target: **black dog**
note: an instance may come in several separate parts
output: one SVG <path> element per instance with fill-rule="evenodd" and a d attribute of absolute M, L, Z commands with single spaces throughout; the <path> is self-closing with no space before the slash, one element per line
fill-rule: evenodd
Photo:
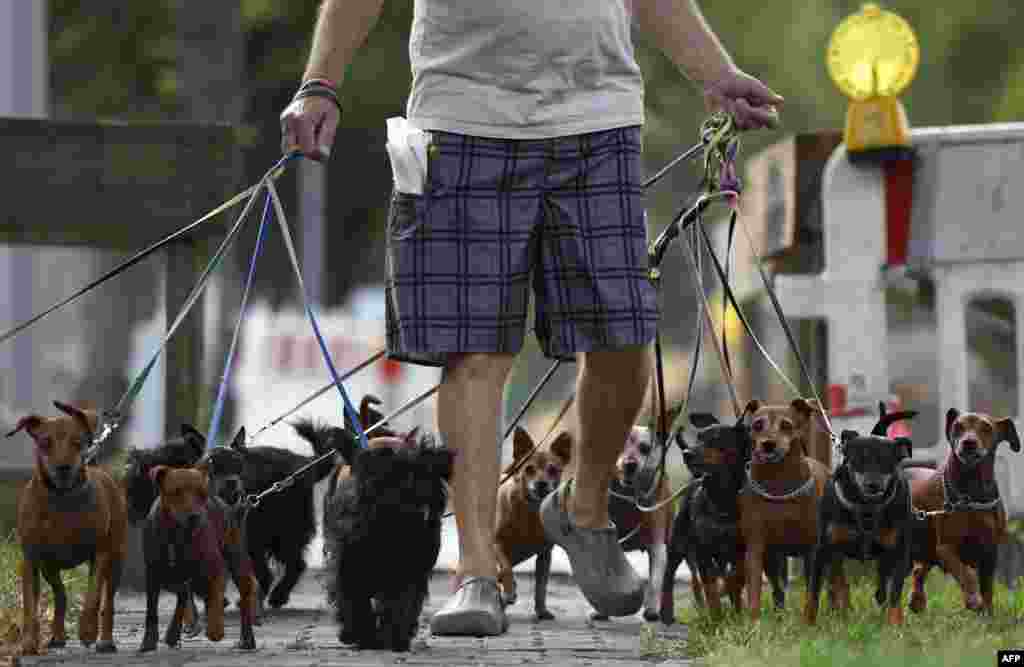
<path fill-rule="evenodd" d="M 690 414 L 690 422 L 698 431 L 696 444 L 691 446 L 678 434 L 675 441 L 683 453 L 684 462 L 695 477 L 683 491 L 679 511 L 674 520 L 668 551 L 668 562 L 662 585 L 661 619 L 664 624 L 674 624 L 674 584 L 676 571 L 684 560 L 692 573 L 691 584 L 697 607 L 706 605 L 716 614 L 721 610 L 719 581 L 726 580 L 734 608 L 740 609 L 744 571 L 736 566 L 743 561 L 742 545 L 738 542 L 738 497 L 746 482 L 746 466 L 750 459 L 752 446 L 749 430 L 742 415 L 733 426 L 720 424 L 713 415 L 702 413 Z M 777 608 L 783 608 L 785 603 L 785 557 L 770 551 L 765 556 L 765 570 L 773 590 L 773 599 Z"/>
<path fill-rule="evenodd" d="M 124 477 L 130 521 L 135 524 L 145 519 L 158 496 L 159 491 L 150 474 L 155 467 L 160 465 L 180 468 L 194 466 L 203 455 L 205 450 L 205 437 L 189 425 L 185 424 L 181 430 L 181 437 L 172 439 L 154 449 L 131 449 L 128 453 Z"/>
<path fill-rule="evenodd" d="M 910 574 L 914 515 L 912 511 L 909 485 L 901 470 L 901 462 L 911 457 L 912 443 L 908 438 L 887 438 L 888 426 L 897 421 L 914 417 L 917 413 L 913 411 L 886 413 L 884 404 L 880 404 L 881 416 L 869 435 L 863 436 L 856 431 L 844 430 L 841 435 L 840 451 L 843 459 L 828 481 L 818 509 L 818 540 L 814 553 L 804 616 L 806 624 L 813 625 L 816 621 L 819 595 L 825 568 L 843 558 L 878 561 L 878 586 L 875 598 L 880 607 L 888 604 L 888 622 L 893 625 L 903 625 L 903 615 L 901 603 L 904 580 Z"/>
<path fill-rule="evenodd" d="M 258 507 L 248 508 L 244 528 L 245 538 L 259 588 L 257 618 L 261 617 L 264 604 L 276 609 L 286 605 L 293 589 L 307 568 L 306 551 L 317 531 L 313 491 L 315 484 L 328 475 L 333 467 L 333 457 L 326 457 L 323 461 L 295 479 L 293 483 L 263 498 Z M 234 508 L 244 495 L 259 494 L 331 450 L 329 444 L 320 447 L 320 439 L 310 440 L 314 450 L 314 457 L 305 456 L 283 448 L 268 446 L 247 447 L 245 443 L 245 429 L 241 428 L 228 447 L 211 448 L 211 483 L 220 498 Z M 291 425 L 301 437 L 315 428 L 307 419 Z M 272 559 L 284 566 L 284 573 L 276 585 L 269 564 Z"/>
<path fill-rule="evenodd" d="M 452 455 L 446 448 L 430 446 L 430 437 L 423 437 L 415 445 L 394 447 L 382 446 L 359 449 L 355 437 L 349 433 L 341 445 L 341 456 L 351 465 L 351 474 L 339 480 L 335 493 L 325 508 L 325 538 L 331 542 L 328 568 L 332 581 L 328 587 L 335 592 L 340 641 L 363 648 L 389 648 L 394 651 L 407 651 L 417 631 L 419 617 L 428 591 L 429 577 L 439 554 L 441 538 L 441 518 L 447 503 L 447 481 L 451 475 Z"/>

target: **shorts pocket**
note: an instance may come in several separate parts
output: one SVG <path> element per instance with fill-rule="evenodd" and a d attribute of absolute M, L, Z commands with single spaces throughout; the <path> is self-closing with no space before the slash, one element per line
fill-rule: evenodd
<path fill-rule="evenodd" d="M 426 222 L 427 212 L 426 196 L 400 192 L 396 190 L 392 193 L 387 223 L 388 239 L 393 240 L 403 240 L 411 237 Z"/>

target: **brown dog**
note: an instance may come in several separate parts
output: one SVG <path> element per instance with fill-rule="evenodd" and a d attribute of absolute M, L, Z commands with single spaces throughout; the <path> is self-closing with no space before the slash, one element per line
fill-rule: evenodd
<path fill-rule="evenodd" d="M 931 568 L 937 564 L 954 577 L 961 587 L 966 608 L 992 614 L 993 580 L 998 558 L 998 545 L 1006 540 L 1007 519 L 994 474 L 995 453 L 1000 442 L 1008 442 L 1012 452 L 1020 452 L 1021 446 L 1012 418 L 998 419 L 982 413 L 961 413 L 951 408 L 946 415 L 946 436 L 952 450 L 946 460 L 937 470 L 908 467 L 906 472 L 910 480 L 912 504 L 917 510 L 928 512 L 927 529 L 920 532 L 915 549 L 914 585 L 910 605 L 911 611 L 922 612 L 928 603 L 923 585 Z"/>
<path fill-rule="evenodd" d="M 818 502 L 823 495 L 830 472 L 823 464 L 807 455 L 813 424 L 819 413 L 818 402 L 797 398 L 788 405 L 768 406 L 754 399 L 747 404 L 746 412 L 751 415 L 750 432 L 752 443 L 751 461 L 746 484 L 739 498 L 739 534 L 745 551 L 743 579 L 747 587 L 747 602 L 752 620 L 759 620 L 761 608 L 762 575 L 766 553 L 781 556 L 803 556 L 805 564 L 805 578 L 809 571 L 807 565 L 817 541 Z M 831 599 L 833 607 L 849 608 L 848 588 L 841 567 L 833 567 L 831 574 Z"/>
<path fill-rule="evenodd" d="M 546 449 L 540 449 L 530 454 L 535 445 L 525 429 L 517 427 L 513 436 L 513 463 L 502 473 L 507 475 L 510 470 L 521 464 L 516 473 L 499 486 L 497 501 L 495 548 L 498 564 L 498 579 L 505 604 L 514 604 L 517 598 L 513 567 L 535 555 L 534 585 L 535 617 L 539 620 L 550 620 L 554 617 L 546 606 L 546 595 L 551 563 L 553 544 L 547 540 L 540 521 L 539 508 L 543 499 L 559 485 L 562 473 L 570 463 L 572 454 L 572 436 L 564 431 Z"/>
<path fill-rule="evenodd" d="M 209 472 L 205 462 L 190 468 L 156 466 L 150 473 L 159 490 L 159 495 L 144 525 L 143 543 L 146 565 L 146 604 L 145 630 L 140 652 L 153 651 L 157 647 L 159 594 L 163 590 L 173 591 L 177 597 L 176 607 L 165 636 L 165 643 L 170 647 L 178 646 L 184 616 L 193 592 L 202 594 L 207 601 L 207 637 L 212 641 L 220 641 L 224 635 L 224 592 L 227 572 L 231 574 L 240 594 L 241 634 L 236 648 L 250 650 L 256 647 L 252 628 L 256 609 L 257 584 L 243 539 L 241 523 L 220 498 L 209 494 Z"/>
<path fill-rule="evenodd" d="M 611 484 L 609 503 L 609 514 L 617 529 L 624 551 L 645 551 L 648 557 L 649 571 L 643 614 L 645 621 L 659 620 L 662 601 L 660 593 L 667 564 L 667 547 L 673 519 L 672 505 L 668 500 L 671 493 L 667 474 L 658 471 L 664 445 L 659 445 L 652 430 L 646 427 L 635 426 L 630 432 L 623 450 L 616 463 L 616 475 Z M 661 505 L 655 512 L 638 510 L 637 502 L 646 507 Z M 593 620 L 607 620 L 607 616 L 595 612 L 590 615 Z"/>
<path fill-rule="evenodd" d="M 96 651 L 102 653 L 117 651 L 112 635 L 115 595 L 119 587 L 123 562 L 126 554 L 127 506 L 124 491 L 103 468 L 83 464 L 83 452 L 91 445 L 97 422 L 96 413 L 54 401 L 54 405 L 66 416 L 44 418 L 37 415 L 23 417 L 8 437 L 24 429 L 35 441 L 35 468 L 32 478 L 19 494 L 17 505 L 17 533 L 24 559 L 20 566 L 23 600 L 23 636 L 21 650 L 24 655 L 38 654 L 40 629 L 37 617 L 40 573 L 51 586 L 55 607 L 51 648 L 58 648 L 66 645 L 65 622 L 67 598 L 60 572 L 90 562 L 90 585 L 79 621 L 79 640 L 87 647 L 97 640 Z"/>

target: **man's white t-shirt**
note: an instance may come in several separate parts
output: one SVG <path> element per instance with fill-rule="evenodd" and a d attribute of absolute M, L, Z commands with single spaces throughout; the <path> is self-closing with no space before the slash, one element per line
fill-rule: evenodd
<path fill-rule="evenodd" d="M 438 130 L 489 138 L 538 139 L 587 133 L 644 123 L 643 79 L 634 54 L 628 0 L 415 0 L 409 47 L 413 79 L 407 105 L 407 117 L 413 125 L 424 130 Z"/>

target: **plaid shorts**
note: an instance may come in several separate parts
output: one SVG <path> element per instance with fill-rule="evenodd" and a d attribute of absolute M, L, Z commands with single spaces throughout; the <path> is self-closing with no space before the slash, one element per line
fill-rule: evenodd
<path fill-rule="evenodd" d="M 444 365 L 449 353 L 518 352 L 524 340 L 531 282 L 535 300 L 535 334 L 546 357 L 575 360 L 575 353 L 647 344 L 654 339 L 659 314 L 656 292 L 648 276 L 647 244 L 641 169 L 641 128 L 633 126 L 588 134 L 544 140 L 487 139 L 432 131 L 424 195 L 393 193 L 387 225 L 387 346 L 389 358 L 421 364 Z"/>

